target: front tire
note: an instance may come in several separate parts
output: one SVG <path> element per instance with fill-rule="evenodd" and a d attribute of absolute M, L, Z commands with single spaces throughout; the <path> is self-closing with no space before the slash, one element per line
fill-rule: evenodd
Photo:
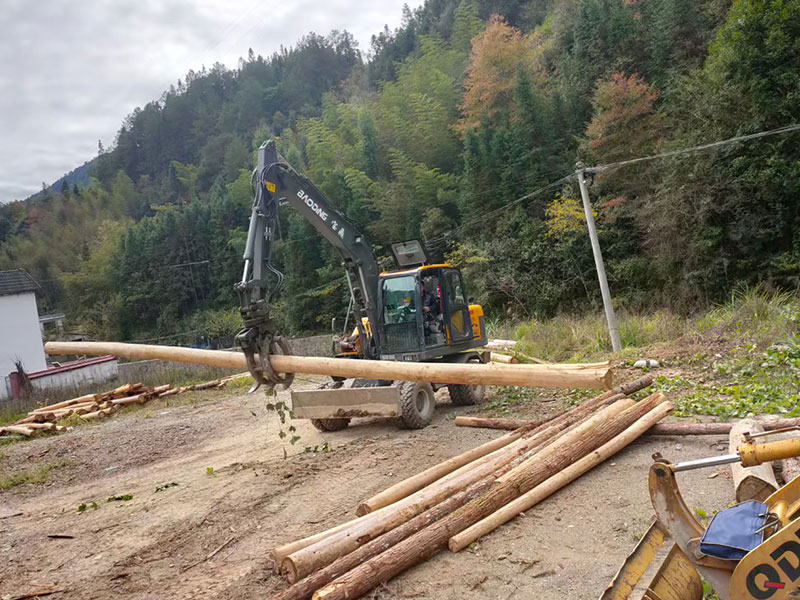
<path fill-rule="evenodd" d="M 471 406 L 476 404 L 482 402 L 485 397 L 486 391 L 486 385 L 481 385 L 451 384 L 447 386 L 452 405 L 458 406 Z M 481 358 L 473 357 L 466 362 L 482 364 Z"/>
<path fill-rule="evenodd" d="M 311 419 L 312 425 L 320 431 L 327 432 L 339 431 L 347 428 L 350 422 L 349 418 L 338 419 L 334 418 L 328 418 L 326 419 Z M 337 389 L 342 387 L 344 381 L 331 381 L 322 385 L 317 389 Z"/>
<path fill-rule="evenodd" d="M 435 398 L 433 389 L 430 383 L 420 382 L 399 382 L 400 394 L 400 408 L 401 412 L 400 421 L 401 425 L 410 429 L 420 429 L 426 427 L 432 420 L 435 409 Z"/>
<path fill-rule="evenodd" d="M 320 431 L 326 432 L 330 432 L 342 430 L 348 427 L 350 421 L 349 417 L 344 419 L 311 419 L 312 424 Z"/>

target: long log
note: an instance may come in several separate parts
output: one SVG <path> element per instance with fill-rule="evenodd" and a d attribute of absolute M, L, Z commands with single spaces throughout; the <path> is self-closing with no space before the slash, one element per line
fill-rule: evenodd
<path fill-rule="evenodd" d="M 110 408 L 106 409 L 103 409 L 93 412 L 82 414 L 80 415 L 82 419 L 89 420 L 98 420 L 103 419 L 113 414 L 114 410 L 115 409 Z"/>
<path fill-rule="evenodd" d="M 0 433 L 14 433 L 22 435 L 28 437 L 36 437 L 38 434 L 38 430 L 33 429 L 27 426 L 21 426 L 7 425 L 0 428 Z"/>
<path fill-rule="evenodd" d="M 120 396 L 124 396 L 134 389 L 135 384 L 127 383 L 114 389 L 107 392 L 103 395 L 108 395 L 112 396 L 116 395 Z"/>
<path fill-rule="evenodd" d="M 221 379 L 218 379 L 206 382 L 194 385 L 193 384 L 193 389 L 198 391 L 211 388 L 218 387 L 221 382 Z"/>
<path fill-rule="evenodd" d="M 79 409 L 89 407 L 98 406 L 100 402 L 96 401 L 88 401 L 86 402 L 78 403 L 67 406 L 59 409 L 56 409 L 52 412 L 59 412 L 67 410 L 73 411 Z"/>
<path fill-rule="evenodd" d="M 361 516 L 393 503 L 417 491 L 459 468 L 472 462 L 500 448 L 508 445 L 521 436 L 524 430 L 522 428 L 504 435 L 449 459 L 415 475 L 397 483 L 383 491 L 360 503 L 357 508 L 356 514 Z"/>
<path fill-rule="evenodd" d="M 636 440 L 649 428 L 669 414 L 673 408 L 671 402 L 664 402 L 642 417 L 627 429 L 596 450 L 581 459 L 487 517 L 450 538 L 448 546 L 451 551 L 458 552 L 476 540 L 534 506 L 609 458 Z"/>
<path fill-rule="evenodd" d="M 53 417 L 51 420 L 60 420 L 73 414 L 81 415 L 93 412 L 99 409 L 100 405 L 96 404 L 83 404 L 81 405 L 71 406 L 57 410 L 52 413 Z"/>
<path fill-rule="evenodd" d="M 334 527 L 316 534 L 276 547 L 268 553 L 273 563 L 274 570 L 278 572 L 284 560 L 291 554 L 329 537 L 352 526 L 364 517 L 358 517 Z"/>
<path fill-rule="evenodd" d="M 517 342 L 512 340 L 488 339 L 486 346 L 488 348 L 516 348 Z"/>
<path fill-rule="evenodd" d="M 279 372 L 303 373 L 334 376 L 476 385 L 515 385 L 520 386 L 595 389 L 611 388 L 613 375 L 610 368 L 561 369 L 553 365 L 524 365 L 431 363 L 323 358 L 276 354 L 269 357 L 274 369 Z M 150 345 L 109 342 L 47 342 L 44 350 L 49 354 L 99 355 L 104 354 L 130 358 L 157 359 L 238 369 L 247 367 L 243 353 Z"/>
<path fill-rule="evenodd" d="M 31 412 L 25 417 L 15 422 L 15 425 L 19 425 L 31 423 L 40 423 L 51 420 L 54 416 L 52 412 L 47 412 L 41 413 Z"/>
<path fill-rule="evenodd" d="M 44 423 L 30 423 L 24 426 L 30 429 L 45 430 L 56 430 L 58 426 L 55 423 L 48 422 Z"/>
<path fill-rule="evenodd" d="M 83 404 L 96 401 L 99 395 L 93 394 L 83 396 L 74 398 L 50 405 L 39 407 L 33 410 L 32 413 L 51 412 L 66 407 L 78 404 Z"/>
<path fill-rule="evenodd" d="M 142 404 L 148 399 L 146 394 L 138 394 L 132 396 L 116 399 L 111 400 L 110 403 L 115 406 L 120 405 L 137 404 L 135 403 Z"/>
<path fill-rule="evenodd" d="M 735 423 L 724 422 L 704 423 L 676 422 L 672 423 L 660 423 L 651 428 L 646 435 L 671 436 L 696 435 L 728 435 Z M 800 419 L 796 418 L 772 418 L 774 419 L 756 420 L 765 431 L 771 431 L 800 425 Z"/>
<path fill-rule="evenodd" d="M 524 424 L 535 423 L 542 424 L 546 419 L 533 420 L 502 418 L 474 417 L 473 416 L 459 415 L 454 419 L 454 424 L 459 427 L 469 427 L 493 429 L 506 430 L 512 431 L 521 428 Z"/>
<path fill-rule="evenodd" d="M 559 452 L 534 465 L 511 481 L 495 485 L 487 492 L 440 520 L 400 542 L 381 554 L 363 563 L 319 590 L 312 596 L 316 600 L 342 600 L 358 598 L 369 590 L 431 556 L 446 546 L 449 538 L 489 515 L 500 507 L 545 481 L 550 477 L 604 444 L 623 431 L 663 401 L 662 394 L 654 394 L 608 422 L 601 424 L 563 452 Z"/>

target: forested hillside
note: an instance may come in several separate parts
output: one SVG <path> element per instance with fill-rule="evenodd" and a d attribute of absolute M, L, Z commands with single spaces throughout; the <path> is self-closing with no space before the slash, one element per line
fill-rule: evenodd
<path fill-rule="evenodd" d="M 333 203 L 367 231 L 380 256 L 391 242 L 421 237 L 435 258 L 446 257 L 464 269 L 470 294 L 483 303 L 490 317 L 532 318 L 596 308 L 599 298 L 592 257 L 573 173 L 577 161 L 594 166 L 800 123 L 800 0 L 429 0 L 420 10 L 406 12 L 402 28 L 377 34 L 366 57 L 346 32 L 309 36 L 266 58 L 251 50 L 234 71 L 218 65 L 192 73 L 124 121 L 113 146 L 93 160 L 90 181 L 0 207 L 0 268 L 24 267 L 47 286 L 43 309 L 66 309 L 70 329 L 109 339 L 150 339 L 189 343 L 237 329 L 235 293 L 251 200 L 250 179 L 257 146 L 272 136 L 289 162 L 308 175 Z M 794 132 L 609 170 L 598 175 L 591 189 L 612 291 L 620 306 L 633 311 L 656 307 L 688 312 L 725 297 L 734 287 L 759 283 L 783 289 L 800 287 L 800 134 Z M 297 215 L 282 207 L 278 261 L 287 278 L 279 313 L 285 333 L 326 330 L 331 317 L 343 315 L 349 296 L 335 252 Z"/>

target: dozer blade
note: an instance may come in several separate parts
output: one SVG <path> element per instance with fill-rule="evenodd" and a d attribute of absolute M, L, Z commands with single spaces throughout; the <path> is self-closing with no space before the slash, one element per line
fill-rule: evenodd
<path fill-rule="evenodd" d="M 292 407 L 294 418 L 321 419 L 335 419 L 361 417 L 397 417 L 401 415 L 399 405 L 400 399 L 399 388 L 392 386 L 380 386 L 376 387 L 352 387 L 348 388 L 295 391 L 291 391 Z"/>
<path fill-rule="evenodd" d="M 703 592 L 699 574 L 693 565 L 673 542 L 655 519 L 628 558 L 599 600 L 701 600 Z"/>

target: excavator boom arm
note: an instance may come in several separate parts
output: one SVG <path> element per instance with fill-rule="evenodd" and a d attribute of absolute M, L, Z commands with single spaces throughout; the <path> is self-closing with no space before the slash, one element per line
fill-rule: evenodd
<path fill-rule="evenodd" d="M 370 331 L 365 330 L 360 319 L 355 319 L 362 341 L 362 351 L 367 358 L 376 358 L 378 354 L 379 314 L 377 299 L 379 267 L 371 247 L 363 233 L 331 204 L 309 179 L 299 173 L 278 154 L 274 141 L 270 139 L 260 147 L 258 153 L 258 166 L 253 174 L 254 200 L 244 256 L 244 269 L 241 282 L 236 285 L 241 301 L 240 311 L 244 322 L 244 328 L 237 337 L 238 342 L 248 356 L 260 355 L 264 364 L 263 354 L 269 354 L 274 336 L 269 321 L 270 307 L 280 290 L 284 276 L 272 264 L 271 259 L 277 226 L 277 209 L 280 204 L 289 204 L 312 225 L 322 236 L 338 250 L 342 258 L 357 315 L 367 318 L 371 326 Z M 255 361 L 250 371 L 260 367 Z"/>

